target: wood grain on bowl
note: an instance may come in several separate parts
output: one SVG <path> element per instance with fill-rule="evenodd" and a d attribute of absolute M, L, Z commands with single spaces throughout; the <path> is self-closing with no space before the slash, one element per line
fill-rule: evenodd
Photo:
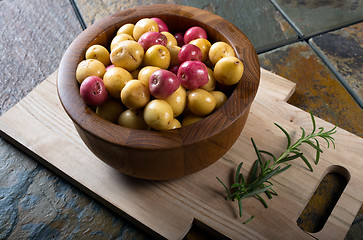
<path fill-rule="evenodd" d="M 58 95 L 65 110 L 73 122 L 81 138 L 92 152 L 102 160 L 111 166 L 128 175 L 140 178 L 160 180 L 181 177 L 203 169 L 216 161 L 228 151 L 240 134 L 247 119 L 251 104 L 256 94 L 260 79 L 260 70 L 258 58 L 254 48 L 246 36 L 232 24 L 219 16 L 204 10 L 186 6 L 161 4 L 141 6 L 125 10 L 109 16 L 92 25 L 79 35 L 71 44 L 64 55 L 60 64 L 57 82 Z M 87 48 L 94 44 L 109 46 L 119 27 L 127 23 L 136 23 L 139 19 L 157 17 L 166 22 L 171 32 L 183 32 L 193 26 L 199 26 L 205 29 L 211 42 L 222 41 L 229 43 L 234 49 L 239 59 L 243 62 L 245 69 L 241 80 L 235 87 L 228 100 L 222 107 L 206 118 L 192 125 L 169 131 L 149 131 L 129 129 L 109 122 L 100 117 L 82 101 L 79 92 L 79 86 L 75 78 L 75 74 L 78 63 L 83 60 Z"/>

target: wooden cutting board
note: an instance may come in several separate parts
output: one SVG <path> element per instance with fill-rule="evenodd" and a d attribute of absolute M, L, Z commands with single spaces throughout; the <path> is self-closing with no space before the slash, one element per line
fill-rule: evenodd
<path fill-rule="evenodd" d="M 238 218 L 238 207 L 236 202 L 225 201 L 225 190 L 215 177 L 229 183 L 238 164 L 243 161 L 243 171 L 246 175 L 256 157 L 250 140 L 252 136 L 259 147 L 277 155 L 283 151 L 286 145 L 286 139 L 282 132 L 273 123 L 281 124 L 296 140 L 300 135 L 300 125 L 308 131 L 312 129 L 310 115 L 285 102 L 294 91 L 295 84 L 261 68 L 261 84 L 244 129 L 233 147 L 219 160 L 209 167 L 195 174 L 171 181 L 148 181 L 130 178 L 118 172 L 102 162 L 90 152 L 80 139 L 71 121 L 63 110 L 57 96 L 56 87 L 56 73 L 52 74 L 27 96 L 0 118 L 1 136 L 5 138 L 24 151 L 76 186 L 121 215 L 157 237 L 169 239 L 181 239 L 195 223 L 233 239 L 311 239 L 315 237 L 321 239 L 343 239 L 362 203 L 363 197 L 363 160 L 362 155 L 363 139 L 341 129 L 334 135 L 336 140 L 336 149 L 322 147 L 324 151 L 318 166 L 314 166 L 314 172 L 310 172 L 302 162 L 296 160 L 289 170 L 273 178 L 274 188 L 280 195 L 268 201 L 269 208 L 265 209 L 259 201 L 253 198 L 244 199 L 244 218 Z M 322 230 L 318 233 L 308 234 L 298 227 L 296 221 L 321 180 L 327 172 L 337 171 L 348 177 L 349 182 Z M 334 126 L 316 117 L 317 125 L 329 129 Z M 315 155 L 310 147 L 303 147 L 306 157 L 311 160 Z M 246 225 L 242 223 L 254 214 L 254 220 Z"/>

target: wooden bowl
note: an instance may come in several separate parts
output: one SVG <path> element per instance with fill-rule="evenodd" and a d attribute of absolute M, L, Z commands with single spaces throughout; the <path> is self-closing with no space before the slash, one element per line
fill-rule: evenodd
<path fill-rule="evenodd" d="M 181 177 L 198 171 L 212 164 L 224 155 L 234 143 L 239 136 L 244 126 L 253 100 L 258 89 L 260 78 L 260 68 L 258 58 L 254 48 L 249 40 L 241 31 L 228 21 L 208 11 L 186 6 L 163 4 L 141 6 L 124 10 L 103 19 L 90 26 L 73 41 L 65 53 L 61 61 L 57 81 L 58 95 L 65 110 L 73 122 L 81 138 L 91 151 L 100 159 L 114 168 L 127 175 L 139 178 L 157 180 L 163 180 Z M 238 57 L 244 64 L 245 69 L 241 81 L 236 85 L 227 102 L 219 109 L 203 120 L 188 126 L 168 131 L 140 130 L 129 129 L 107 121 L 100 117 L 84 103 L 79 94 L 79 86 L 75 75 L 77 66 L 84 58 L 86 50 L 93 44 L 108 46 L 120 26 L 127 23 L 136 23 L 139 19 L 146 18 L 158 17 L 166 22 L 171 32 L 183 32 L 193 26 L 199 26 L 205 29 L 211 42 L 223 41 L 232 45 Z"/>

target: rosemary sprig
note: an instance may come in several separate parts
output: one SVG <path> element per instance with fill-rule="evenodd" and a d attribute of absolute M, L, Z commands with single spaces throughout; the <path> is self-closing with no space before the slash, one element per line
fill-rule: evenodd
<path fill-rule="evenodd" d="M 242 203 L 242 199 L 249 197 L 254 197 L 261 201 L 265 208 L 269 208 L 261 194 L 265 193 L 270 200 L 273 195 L 278 195 L 276 191 L 273 190 L 273 184 L 270 180 L 272 177 L 285 171 L 291 167 L 290 161 L 299 158 L 306 164 L 310 171 L 313 171 L 312 166 L 300 150 L 299 147 L 304 143 L 308 144 L 316 150 L 315 160 L 314 161 L 315 165 L 319 164 L 320 154 L 323 153 L 319 143 L 318 138 L 324 139 L 327 143 L 327 148 L 329 148 L 331 142 L 335 149 L 334 137 L 330 136 L 336 133 L 336 126 L 330 130 L 324 132 L 324 128 L 320 127 L 317 132 L 315 120 L 313 114 L 310 112 L 313 128 L 311 134 L 306 134 L 306 131 L 301 126 L 302 133 L 301 137 L 296 142 L 292 144 L 290 136 L 286 130 L 276 123 L 275 124 L 285 135 L 287 139 L 287 146 L 285 151 L 278 157 L 276 157 L 270 152 L 258 149 L 252 137 L 251 140 L 257 156 L 257 160 L 253 164 L 251 171 L 250 177 L 247 181 L 241 172 L 243 161 L 239 164 L 236 170 L 235 181 L 229 188 L 217 177 L 218 181 L 223 185 L 227 193 L 226 199 L 238 202 L 240 218 L 242 216 L 243 210 Z M 262 154 L 270 157 L 271 159 L 263 161 Z M 243 223 L 246 223 L 252 220 L 254 216 L 253 216 Z"/>

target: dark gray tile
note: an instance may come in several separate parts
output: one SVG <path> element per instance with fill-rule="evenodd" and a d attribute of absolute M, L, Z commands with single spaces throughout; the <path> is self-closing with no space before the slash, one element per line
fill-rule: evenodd
<path fill-rule="evenodd" d="M 340 27 L 348 25 L 363 20 L 363 0 L 351 0 L 347 1 L 337 0 L 326 0 L 322 1 L 316 0 L 270 0 L 281 9 L 297 28 L 301 35 L 307 37 L 323 32 L 336 29 Z"/>
<path fill-rule="evenodd" d="M 5 0 L 0 2 L 0 23 L 2 30 L 0 34 L 0 70 L 1 74 L 0 83 L 2 87 L 2 92 L 0 96 L 0 115 L 16 103 L 49 75 L 56 70 L 63 54 L 70 43 L 82 30 L 78 21 L 69 2 L 60 0 L 52 1 L 41 0 L 35 1 L 27 1 L 17 0 L 15 1 Z"/>

